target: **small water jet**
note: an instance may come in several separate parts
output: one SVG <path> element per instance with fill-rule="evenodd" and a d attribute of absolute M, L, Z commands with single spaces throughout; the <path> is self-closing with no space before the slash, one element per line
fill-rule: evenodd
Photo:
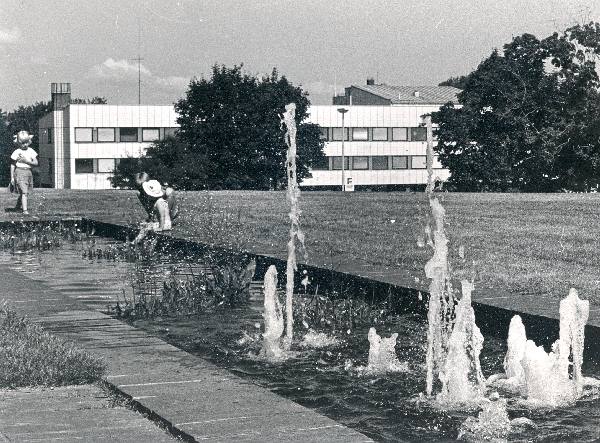
<path fill-rule="evenodd" d="M 575 402 L 581 396 L 586 381 L 581 372 L 581 366 L 583 361 L 584 330 L 589 314 L 589 301 L 580 299 L 576 290 L 572 288 L 567 297 L 561 300 L 559 309 L 560 323 L 559 339 L 552 345 L 552 350 L 547 353 L 542 346 L 538 346 L 531 340 L 527 340 L 524 326 L 519 316 L 514 316 L 510 323 L 508 341 L 508 349 L 504 362 L 505 378 L 490 377 L 490 381 L 516 391 L 527 398 L 528 402 L 542 406 L 554 407 Z"/>
<path fill-rule="evenodd" d="M 510 419 L 507 412 L 507 401 L 494 394 L 490 400 L 486 400 L 482 405 L 482 409 L 477 418 L 473 417 L 469 417 L 461 426 L 459 430 L 458 440 L 472 441 L 476 442 L 487 441 L 505 441 L 506 437 L 510 434 L 512 428 Z"/>
<path fill-rule="evenodd" d="M 264 279 L 264 311 L 263 315 L 265 328 L 263 335 L 263 343 L 259 356 L 269 360 L 278 360 L 283 358 L 284 352 L 281 348 L 281 339 L 284 329 L 284 322 L 282 309 L 277 292 L 277 271 L 275 266 L 271 264 L 266 273 Z"/>
<path fill-rule="evenodd" d="M 368 333 L 368 339 L 370 344 L 367 367 L 365 368 L 366 372 L 373 373 L 398 372 L 408 371 L 408 364 L 399 361 L 395 350 L 398 334 L 394 332 L 390 337 L 385 338 L 378 335 L 375 328 L 371 327 Z"/>

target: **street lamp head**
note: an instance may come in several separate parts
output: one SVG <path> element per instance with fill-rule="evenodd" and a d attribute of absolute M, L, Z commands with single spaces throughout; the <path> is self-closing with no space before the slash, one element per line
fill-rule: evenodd
<path fill-rule="evenodd" d="M 348 112 L 348 109 L 344 108 L 338 108 L 337 111 L 343 115 Z"/>

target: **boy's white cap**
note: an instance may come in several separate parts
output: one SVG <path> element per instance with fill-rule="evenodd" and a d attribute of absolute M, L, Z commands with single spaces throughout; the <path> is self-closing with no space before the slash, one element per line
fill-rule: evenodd
<path fill-rule="evenodd" d="M 164 192 L 163 192 L 161 184 L 156 180 L 150 180 L 143 183 L 142 186 L 145 193 L 151 197 L 159 198 L 163 196 Z"/>

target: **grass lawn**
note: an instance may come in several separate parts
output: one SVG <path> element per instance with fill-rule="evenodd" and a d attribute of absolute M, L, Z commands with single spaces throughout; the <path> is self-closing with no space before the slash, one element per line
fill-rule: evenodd
<path fill-rule="evenodd" d="M 0 306 L 0 388 L 10 388 L 40 386 L 60 386 L 92 383 L 100 379 L 105 371 L 105 363 L 84 351 L 80 350 L 43 330 L 40 326 Z"/>
<path fill-rule="evenodd" d="M 446 223 L 455 278 L 473 277 L 477 288 L 493 288 L 515 292 L 547 292 L 562 298 L 570 287 L 577 287 L 581 296 L 600 302 L 600 227 L 597 221 L 600 210 L 600 194 L 472 194 L 437 194 L 446 210 Z M 430 247 L 417 247 L 429 218 L 429 204 L 423 193 L 359 193 L 305 192 L 301 194 L 302 228 L 306 235 L 307 263 L 351 271 L 358 263 L 363 267 L 391 272 L 401 271 L 411 278 L 424 279 L 423 267 L 431 255 Z M 173 234 L 205 242 L 231 245 L 285 258 L 289 224 L 285 192 L 222 191 L 180 193 L 182 220 Z M 129 223 L 143 220 L 144 214 L 133 191 L 65 191 L 36 189 L 30 204 L 32 213 L 39 215 L 75 215 Z M 0 202 L 6 207 L 11 205 L 14 196 L 0 192 Z M 0 217 L 6 220 L 18 219 L 17 214 L 3 213 Z M 465 260 L 458 257 L 458 246 L 465 246 Z"/>

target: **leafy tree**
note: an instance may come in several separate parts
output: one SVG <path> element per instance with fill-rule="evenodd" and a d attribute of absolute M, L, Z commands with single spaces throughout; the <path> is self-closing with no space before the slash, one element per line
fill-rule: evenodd
<path fill-rule="evenodd" d="M 296 103 L 296 112 L 298 159 L 297 164 L 299 180 L 308 176 L 308 167 L 324 158 L 323 147 L 318 126 L 301 122 L 306 119 L 309 103 L 307 95 L 301 88 L 293 86 L 284 76 L 280 77 L 275 69 L 270 75 L 260 78 L 242 73 L 242 66 L 227 67 L 214 65 L 211 79 L 191 80 L 186 96 L 175 105 L 180 127 L 176 139 L 168 139 L 155 143 L 140 162 L 140 167 L 155 171 L 152 176 L 185 189 L 275 189 L 285 186 L 287 181 L 285 167 L 287 147 L 284 141 L 285 130 L 281 128 L 281 118 L 285 105 L 291 102 Z M 124 172 L 118 167 L 113 183 L 121 183 Z"/>
<path fill-rule="evenodd" d="M 443 82 L 439 83 L 439 86 L 451 86 L 459 89 L 463 89 L 465 85 L 467 80 L 467 76 L 458 76 L 456 77 L 451 77 Z"/>
<path fill-rule="evenodd" d="M 600 52 L 600 25 L 596 23 L 573 26 L 560 34 L 555 33 L 541 41 L 529 33 L 516 37 L 500 51 L 495 51 L 465 78 L 463 90 L 459 95 L 460 108 L 449 103 L 433 114 L 433 121 L 438 124 L 438 143 L 436 150 L 442 164 L 450 169 L 451 175 L 449 184 L 459 191 L 507 191 L 548 192 L 562 190 L 588 190 L 600 184 L 600 97 L 598 91 L 600 84 L 596 68 L 596 59 Z"/>
<path fill-rule="evenodd" d="M 75 98 L 70 101 L 71 104 L 107 104 L 107 101 L 105 97 L 102 97 L 96 96 L 92 98 Z"/>
<path fill-rule="evenodd" d="M 6 153 L 13 145 L 12 135 L 9 127 L 9 123 L 7 114 L 0 108 L 0 145 L 2 149 L 0 157 L 0 180 L 2 180 L 2 183 L 8 183 L 10 176 L 9 168 L 10 164 L 9 162 L 9 158 L 10 152 L 7 156 Z"/>

